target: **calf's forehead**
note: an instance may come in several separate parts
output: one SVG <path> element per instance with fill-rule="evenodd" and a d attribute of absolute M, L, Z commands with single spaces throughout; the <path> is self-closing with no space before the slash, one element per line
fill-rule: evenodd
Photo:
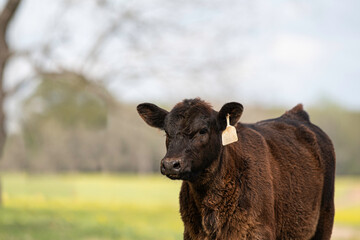
<path fill-rule="evenodd" d="M 174 132 L 182 131 L 183 132 L 191 132 L 192 130 L 196 130 L 209 124 L 210 124 L 212 117 L 213 113 L 213 109 L 203 106 L 199 106 L 186 108 L 182 106 L 175 106 L 171 112 L 168 115 L 165 120 L 165 128 L 167 131 Z"/>

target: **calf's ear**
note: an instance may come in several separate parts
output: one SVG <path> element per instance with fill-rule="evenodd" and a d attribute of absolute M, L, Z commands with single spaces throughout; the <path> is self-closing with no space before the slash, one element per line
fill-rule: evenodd
<path fill-rule="evenodd" d="M 226 130 L 225 129 L 227 125 L 226 118 L 227 114 L 231 115 L 230 116 L 230 125 L 234 126 L 239 120 L 241 116 L 243 111 L 243 107 L 242 104 L 235 102 L 231 102 L 223 105 L 218 114 L 218 119 L 217 119 L 220 131 Z"/>
<path fill-rule="evenodd" d="M 153 104 L 149 103 L 142 103 L 137 106 L 137 110 L 142 119 L 150 126 L 158 128 L 162 130 L 164 129 L 164 122 L 165 118 L 168 113 L 167 111 Z"/>

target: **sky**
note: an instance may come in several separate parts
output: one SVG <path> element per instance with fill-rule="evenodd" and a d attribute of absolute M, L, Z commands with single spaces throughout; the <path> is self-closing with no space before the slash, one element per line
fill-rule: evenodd
<path fill-rule="evenodd" d="M 112 1 L 110 12 L 96 5 L 94 1 L 74 1 L 69 10 L 63 11 L 64 1 L 25 0 L 22 5 L 11 27 L 9 38 L 11 45 L 14 49 L 35 51 L 34 58 L 50 69 L 56 69 L 56 64 L 84 72 L 94 79 L 104 80 L 110 91 L 122 101 L 136 103 L 143 102 L 174 103 L 186 98 L 201 97 L 208 100 L 217 102 L 238 101 L 245 105 L 257 104 L 267 106 L 291 107 L 301 102 L 307 106 L 319 105 L 324 100 L 333 102 L 349 109 L 360 110 L 360 1 L 356 0 L 335 1 L 335 0 L 294 1 L 276 0 L 271 1 L 261 0 L 247 1 L 223 0 L 165 1 L 161 0 L 133 1 Z M 88 53 L 93 46 L 96 38 L 114 21 L 123 21 L 119 16 L 127 10 L 137 14 L 140 24 L 124 21 L 117 30 L 98 51 L 97 61 L 91 62 L 88 58 Z M 32 74 L 31 67 L 22 59 L 16 59 L 11 62 L 6 73 L 7 85 L 10 86 L 20 79 Z M 53 45 L 51 60 L 43 56 L 36 49 L 47 41 Z M 9 101 L 8 110 L 15 116 L 21 96 Z M 1 7 L 5 0 L 0 0 Z"/>

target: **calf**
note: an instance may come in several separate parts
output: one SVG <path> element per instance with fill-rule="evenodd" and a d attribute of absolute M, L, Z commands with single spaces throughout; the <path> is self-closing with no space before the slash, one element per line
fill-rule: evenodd
<path fill-rule="evenodd" d="M 226 240 L 239 239 L 330 239 L 333 225 L 334 209 L 334 190 L 335 154 L 331 140 L 321 129 L 311 123 L 308 115 L 300 104 L 278 118 L 263 121 L 253 124 L 237 123 L 243 112 L 243 106 L 237 102 L 226 103 L 218 113 L 207 103 L 197 98 L 185 100 L 179 103 L 169 112 L 150 103 L 139 104 L 137 108 L 139 114 L 147 124 L 165 131 L 167 153 L 161 161 L 161 173 L 172 179 L 183 179 L 180 195 L 180 211 L 184 226 L 184 239 L 222 239 Z M 236 125 L 238 141 L 223 147 L 221 135 L 227 125 L 225 116 L 230 116 L 230 125 Z"/>

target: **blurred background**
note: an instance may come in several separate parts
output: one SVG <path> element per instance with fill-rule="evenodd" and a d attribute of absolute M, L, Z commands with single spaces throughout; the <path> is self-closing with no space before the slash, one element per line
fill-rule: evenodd
<path fill-rule="evenodd" d="M 146 125 L 137 114 L 136 105 L 143 102 L 152 102 L 168 110 L 176 103 L 186 98 L 200 97 L 212 104 L 217 111 L 227 101 L 241 102 L 245 108 L 241 122 L 254 122 L 267 118 L 277 117 L 298 103 L 303 103 L 313 122 L 322 128 L 333 140 L 337 156 L 336 217 L 333 239 L 360 239 L 360 37 L 360 2 L 355 0 L 336 1 L 264 0 L 172 0 L 122 0 L 0 0 L 0 231 L 0 240 L 77 239 L 182 239 L 183 228 L 178 209 L 179 181 L 171 181 L 159 175 L 159 163 L 165 152 L 163 133 Z"/>

